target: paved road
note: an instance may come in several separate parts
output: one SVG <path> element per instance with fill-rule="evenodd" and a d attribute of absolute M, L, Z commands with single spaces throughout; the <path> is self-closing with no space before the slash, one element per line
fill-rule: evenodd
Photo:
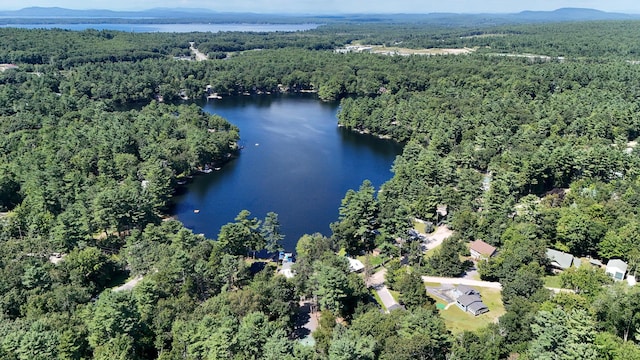
<path fill-rule="evenodd" d="M 461 284 L 471 286 L 483 287 L 496 289 L 501 290 L 503 286 L 498 282 L 492 282 L 460 278 L 435 277 L 431 276 L 422 276 L 423 283 L 424 282 L 458 285 Z"/>
<path fill-rule="evenodd" d="M 491 288 L 501 290 L 503 286 L 498 282 L 492 282 L 460 278 L 433 277 L 431 276 L 422 276 L 423 282 L 458 285 L 461 284 L 471 286 Z M 545 287 L 555 293 L 575 293 L 575 291 L 571 289 L 554 288 L 550 287 Z"/>

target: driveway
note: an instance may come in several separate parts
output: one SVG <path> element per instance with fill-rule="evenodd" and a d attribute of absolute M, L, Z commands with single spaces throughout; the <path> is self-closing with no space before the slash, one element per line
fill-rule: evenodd
<path fill-rule="evenodd" d="M 425 251 L 431 250 L 442 244 L 443 240 L 449 237 L 453 234 L 453 231 L 449 229 L 446 225 L 443 225 L 438 227 L 434 233 L 426 235 L 426 239 Z"/>
<path fill-rule="evenodd" d="M 371 287 L 376 291 L 382 302 L 385 308 L 388 313 L 390 308 L 400 306 L 398 302 L 394 299 L 391 293 L 384 283 L 384 276 L 386 273 L 386 269 L 382 269 L 369 277 L 366 282 L 367 287 Z"/>

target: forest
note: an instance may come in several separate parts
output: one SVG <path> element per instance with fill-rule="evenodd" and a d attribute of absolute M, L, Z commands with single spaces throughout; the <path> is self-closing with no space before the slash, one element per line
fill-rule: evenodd
<path fill-rule="evenodd" d="M 640 134 L 640 21 L 604 21 L 449 28 L 419 24 L 369 24 L 333 23 L 309 31 L 289 33 L 138 33 L 0 28 L 0 63 L 15 65 L 0 72 L 0 359 L 531 359 L 640 359 L 640 288 L 613 281 L 599 268 L 584 266 L 554 276 L 567 291 L 555 294 L 544 286 L 550 274 L 547 247 L 588 259 L 623 259 L 634 275 L 640 265 L 640 158 L 636 140 Z M 245 209 L 213 239 L 197 235 L 170 217 L 172 197 L 182 183 L 203 169 L 239 156 L 237 144 L 243 132 L 221 117 L 204 113 L 196 102 L 205 96 L 205 89 L 226 96 L 304 91 L 317 93 L 318 101 L 337 100 L 342 104 L 335 125 L 401 142 L 405 148 L 392 165 L 393 177 L 378 190 L 367 181 L 345 194 L 329 236 L 306 234 L 297 241 L 293 279 L 277 274 L 277 262 L 256 258 L 256 252 L 278 253 L 282 237 L 275 212 L 260 220 Z M 467 270 L 468 242 L 478 238 L 498 248 L 498 255 L 478 265 L 481 280 L 500 282 L 504 315 L 478 330 L 452 331 L 426 291 L 420 275 L 458 277 Z M 366 283 L 374 265 L 366 263 L 364 274 L 351 272 L 344 254 L 370 256 L 376 249 L 388 283 L 404 309 L 384 313 Z M 446 225 L 455 232 L 433 254 L 426 257 L 409 233 L 415 218 Z M 334 51 L 351 44 L 412 48 L 472 49 L 463 55 L 406 56 Z M 312 300 L 320 312 L 312 344 L 300 341 L 300 299 Z M 208 61 L 190 61 L 189 41 L 210 56 Z M 118 288 L 131 278 L 141 280 L 131 289 Z"/>

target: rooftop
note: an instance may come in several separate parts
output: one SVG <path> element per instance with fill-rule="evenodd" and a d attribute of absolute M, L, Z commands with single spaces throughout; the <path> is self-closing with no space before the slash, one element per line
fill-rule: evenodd
<path fill-rule="evenodd" d="M 571 254 L 566 253 L 553 249 L 547 248 L 546 253 L 547 258 L 550 260 L 552 265 L 562 269 L 567 269 L 572 266 L 575 257 Z"/>
<path fill-rule="evenodd" d="M 347 258 L 349 262 L 349 267 L 350 271 L 355 272 L 356 272 L 360 271 L 364 269 L 364 264 L 359 260 L 348 257 Z"/>
<path fill-rule="evenodd" d="M 611 259 L 607 264 L 606 268 L 615 268 L 620 270 L 624 273 L 626 273 L 628 265 L 627 263 L 619 259 Z"/>
<path fill-rule="evenodd" d="M 461 284 L 457 286 L 457 291 L 462 294 L 477 294 L 478 292 L 477 290 L 469 286 Z"/>
<path fill-rule="evenodd" d="M 475 302 L 482 302 L 480 295 L 474 294 L 472 295 L 465 295 L 459 296 L 456 300 L 457 302 L 466 307 Z"/>
<path fill-rule="evenodd" d="M 495 253 L 496 249 L 496 248 L 485 242 L 481 240 L 476 240 L 470 243 L 470 249 L 484 255 L 489 255 L 489 256 Z"/>

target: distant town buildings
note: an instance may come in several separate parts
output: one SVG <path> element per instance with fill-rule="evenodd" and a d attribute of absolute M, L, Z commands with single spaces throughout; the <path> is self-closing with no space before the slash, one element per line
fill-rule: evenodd
<path fill-rule="evenodd" d="M 336 53 L 354 53 L 371 52 L 373 49 L 373 47 L 369 46 L 353 45 L 349 45 L 344 48 L 340 48 L 335 50 Z"/>

